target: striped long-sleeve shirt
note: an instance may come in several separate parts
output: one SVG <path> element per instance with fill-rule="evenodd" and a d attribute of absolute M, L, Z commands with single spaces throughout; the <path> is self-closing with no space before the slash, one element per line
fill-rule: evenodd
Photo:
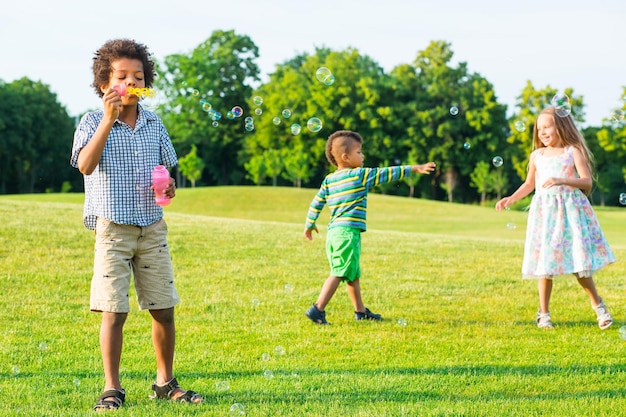
<path fill-rule="evenodd" d="M 339 226 L 347 226 L 357 228 L 366 231 L 367 194 L 370 188 L 380 184 L 387 183 L 402 179 L 411 174 L 411 166 L 394 166 L 382 168 L 367 168 L 341 169 L 326 176 L 318 192 L 311 202 L 306 219 L 306 228 L 313 228 L 325 204 L 329 206 L 330 214 L 328 229 Z"/>

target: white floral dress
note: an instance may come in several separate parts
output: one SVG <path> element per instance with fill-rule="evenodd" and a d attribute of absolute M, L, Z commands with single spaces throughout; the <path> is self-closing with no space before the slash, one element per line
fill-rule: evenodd
<path fill-rule="evenodd" d="M 587 197 L 580 189 L 568 186 L 553 186 L 544 190 L 541 185 L 550 177 L 565 178 L 577 178 L 572 147 L 566 147 L 563 153 L 552 157 L 544 157 L 542 148 L 533 152 L 536 170 L 535 194 L 532 199 L 529 210 L 522 273 L 524 279 L 552 278 L 559 275 L 576 274 L 580 277 L 590 277 L 598 270 L 615 261 L 615 257 L 602 231 L 594 211 Z"/>

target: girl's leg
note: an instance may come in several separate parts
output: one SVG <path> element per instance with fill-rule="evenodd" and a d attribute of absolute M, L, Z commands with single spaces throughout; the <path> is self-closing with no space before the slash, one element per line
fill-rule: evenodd
<path fill-rule="evenodd" d="M 322 312 L 324 311 L 326 306 L 336 291 L 341 281 L 341 277 L 331 276 L 330 275 L 324 283 L 315 305 L 318 310 Z"/>
<path fill-rule="evenodd" d="M 544 314 L 549 313 L 549 303 L 553 286 L 553 280 L 548 278 L 543 278 L 538 280 L 538 288 L 540 307 L 540 313 Z"/>
<path fill-rule="evenodd" d="M 366 309 L 362 300 L 361 294 L 360 283 L 359 278 L 347 283 L 347 288 L 349 296 L 353 304 L 355 312 L 359 312 L 364 313 Z"/>
<path fill-rule="evenodd" d="M 592 307 L 595 311 L 600 329 L 606 329 L 612 325 L 613 319 L 602 299 L 598 294 L 592 277 L 582 278 L 575 274 L 578 282 L 583 288 L 588 295 L 590 299 Z"/>
<path fill-rule="evenodd" d="M 583 288 L 589 297 L 591 302 L 592 307 L 597 307 L 602 301 L 598 294 L 592 277 L 579 278 L 577 274 L 575 274 L 578 282 Z"/>

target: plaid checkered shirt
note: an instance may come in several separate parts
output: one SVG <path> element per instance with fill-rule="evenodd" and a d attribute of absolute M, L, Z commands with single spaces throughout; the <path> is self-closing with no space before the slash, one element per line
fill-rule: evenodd
<path fill-rule="evenodd" d="M 162 208 L 155 203 L 153 190 L 151 190 L 151 172 L 156 165 L 163 165 L 170 168 L 177 164 L 177 156 L 166 129 L 161 120 L 155 113 L 145 110 L 139 104 L 139 112 L 135 129 L 118 120 L 115 121 L 107 140 L 99 163 L 91 175 L 84 175 L 85 199 L 83 219 L 87 229 L 95 230 L 97 217 L 103 217 L 115 223 L 140 226 L 148 226 L 163 217 Z M 103 117 L 103 111 L 88 112 L 82 117 L 75 131 L 70 163 L 74 167 L 78 168 L 78 155 L 91 139 Z"/>

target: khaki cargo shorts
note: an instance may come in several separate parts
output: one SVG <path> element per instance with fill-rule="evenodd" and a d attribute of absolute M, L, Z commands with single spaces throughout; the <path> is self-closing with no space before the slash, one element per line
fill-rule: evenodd
<path fill-rule="evenodd" d="M 134 284 L 140 309 L 158 310 L 174 307 L 179 300 L 174 284 L 173 271 L 167 238 L 167 225 L 163 219 L 145 227 L 117 224 L 100 217 L 97 220 L 95 242 L 94 271 L 91 287 L 90 307 L 92 311 L 100 311 L 120 313 L 130 312 L 129 293 L 131 277 L 134 277 Z"/>

